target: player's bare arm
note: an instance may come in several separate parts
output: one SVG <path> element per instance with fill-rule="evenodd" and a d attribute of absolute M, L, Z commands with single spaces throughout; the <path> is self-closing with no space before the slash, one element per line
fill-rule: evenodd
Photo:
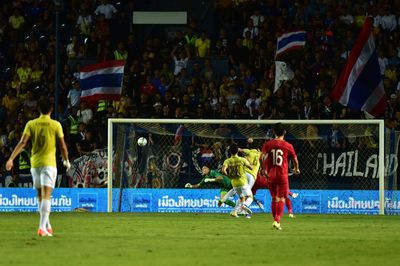
<path fill-rule="evenodd" d="M 58 142 L 61 152 L 61 154 L 63 158 L 63 164 L 66 168 L 68 170 L 70 169 L 71 165 L 69 161 L 68 154 L 68 150 L 65 142 L 64 137 L 60 137 L 62 138 L 58 138 Z"/>
<path fill-rule="evenodd" d="M 227 165 L 223 165 L 222 170 L 221 170 L 224 175 L 228 175 L 227 170 Z"/>
<path fill-rule="evenodd" d="M 19 142 L 13 151 L 11 155 L 6 164 L 6 170 L 9 171 L 13 168 L 13 163 L 14 159 L 18 156 L 25 147 L 30 139 L 30 136 L 26 134 L 24 134 L 21 138 Z"/>
<path fill-rule="evenodd" d="M 293 160 L 294 166 L 294 174 L 296 175 L 300 174 L 299 165 L 299 163 L 297 158 L 296 156 Z"/>

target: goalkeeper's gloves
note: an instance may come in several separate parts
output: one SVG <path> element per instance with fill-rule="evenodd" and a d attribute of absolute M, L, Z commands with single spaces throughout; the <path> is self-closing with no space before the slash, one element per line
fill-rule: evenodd
<path fill-rule="evenodd" d="M 215 182 L 215 179 L 207 178 L 205 178 L 204 181 L 204 182 L 208 183 L 206 182 Z"/>
<path fill-rule="evenodd" d="M 67 171 L 71 168 L 71 164 L 68 159 L 67 160 L 63 160 L 63 164 L 66 168 L 66 172 Z"/>
<path fill-rule="evenodd" d="M 185 186 L 185 188 L 192 188 L 192 185 L 190 183 L 186 183 Z"/>

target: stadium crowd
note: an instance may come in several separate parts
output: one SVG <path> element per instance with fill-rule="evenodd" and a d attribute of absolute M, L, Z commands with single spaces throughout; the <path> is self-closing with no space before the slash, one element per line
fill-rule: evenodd
<path fill-rule="evenodd" d="M 351 119 L 364 118 L 364 114 L 333 102 L 329 96 L 367 14 L 374 18 L 374 31 L 380 66 L 388 99 L 388 106 L 385 116 L 388 127 L 399 129 L 400 125 L 400 67 L 400 15 L 400 1 L 347 1 L 305 0 L 301 1 L 245 0 L 215 0 L 215 32 L 208 32 L 199 27 L 200 23 L 190 17 L 186 30 L 176 32 L 175 39 L 162 36 L 150 37 L 142 44 L 134 34 L 131 23 L 131 14 L 135 7 L 134 1 L 65 0 L 61 12 L 61 79 L 59 87 L 59 119 L 63 124 L 72 158 L 106 145 L 106 122 L 108 117 L 149 118 L 185 118 L 248 119 Z M 4 0 L 0 10 L 0 98 L 0 155 L 1 173 L 12 148 L 19 141 L 25 122 L 39 115 L 36 110 L 37 100 L 41 97 L 55 98 L 55 8 L 53 1 L 29 0 Z M 121 101 L 101 101 L 96 104 L 80 101 L 79 60 L 89 58 L 97 61 L 126 60 Z M 276 36 L 291 30 L 307 30 L 307 43 L 304 48 L 287 56 L 284 60 L 289 63 L 295 74 L 294 79 L 284 82 L 281 88 L 274 94 L 274 63 Z M 213 65 L 213 60 L 228 60 L 227 75 L 221 75 Z"/>

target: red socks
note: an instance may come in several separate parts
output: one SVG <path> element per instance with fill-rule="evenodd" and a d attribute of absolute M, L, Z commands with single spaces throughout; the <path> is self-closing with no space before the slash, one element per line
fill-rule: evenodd
<path fill-rule="evenodd" d="M 284 206 L 285 206 L 284 202 L 282 201 L 277 202 L 273 201 L 271 206 L 272 212 L 273 218 L 274 216 L 274 221 L 280 223 L 280 219 L 283 214 L 284 210 Z"/>
<path fill-rule="evenodd" d="M 277 209 L 277 202 L 273 201 L 272 200 L 271 205 L 272 216 L 275 218 Z"/>
<path fill-rule="evenodd" d="M 285 202 L 287 210 L 288 208 L 288 213 L 291 214 L 292 212 L 292 205 L 290 200 L 288 196 L 288 198 L 286 198 Z"/>
<path fill-rule="evenodd" d="M 274 220 L 278 222 L 279 223 L 280 223 L 280 219 L 282 216 L 284 211 L 284 207 L 285 205 L 283 201 L 279 201 L 278 203 L 277 201 L 277 206 L 275 219 Z"/>

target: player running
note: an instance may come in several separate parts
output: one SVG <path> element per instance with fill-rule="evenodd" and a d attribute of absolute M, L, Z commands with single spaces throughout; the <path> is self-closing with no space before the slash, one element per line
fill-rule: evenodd
<path fill-rule="evenodd" d="M 245 172 L 245 167 L 252 169 L 252 165 L 245 158 L 238 156 L 238 148 L 236 144 L 232 144 L 229 149 L 231 157 L 224 161 L 222 169 L 222 173 L 226 175 L 230 178 L 233 188 L 239 197 L 239 199 L 234 209 L 231 213 L 231 216 L 238 217 L 238 211 L 241 209 L 245 211 L 249 214 L 253 213 L 252 212 L 249 207 L 253 201 L 253 197 L 250 189 L 248 185 L 248 179 L 247 175 L 250 175 Z"/>
<path fill-rule="evenodd" d="M 294 165 L 294 174 L 296 175 L 300 173 L 298 160 L 296 154 L 292 145 L 284 140 L 285 131 L 283 126 L 280 122 L 273 126 L 273 128 L 275 139 L 267 141 L 264 145 L 262 149 L 263 168 L 268 178 L 268 184 L 272 200 L 271 204 L 272 214 L 274 218 L 273 227 L 278 230 L 282 230 L 280 223 L 280 219 L 283 214 L 285 201 L 288 197 L 289 188 L 288 171 L 288 161 L 290 157 L 293 161 Z"/>
<path fill-rule="evenodd" d="M 200 183 L 192 185 L 193 184 L 187 183 L 184 188 L 197 188 L 201 187 L 206 183 L 213 183 L 217 185 L 220 189 L 220 198 L 222 199 L 227 193 L 229 191 L 232 189 L 231 180 L 226 176 L 222 174 L 215 170 L 211 170 L 208 166 L 203 166 L 202 169 L 203 178 L 200 182 Z M 231 200 L 226 200 L 225 203 L 226 204 L 232 207 L 234 207 L 237 205 Z M 221 206 L 220 203 L 219 206 Z"/>
<path fill-rule="evenodd" d="M 31 171 L 33 182 L 33 186 L 37 189 L 40 215 L 40 224 L 37 233 L 40 236 L 52 236 L 53 231 L 51 227 L 49 218 L 51 206 L 50 198 L 55 185 L 57 176 L 56 159 L 56 141 L 58 141 L 63 159 L 63 163 L 67 170 L 71 167 L 68 157 L 68 153 L 64 138 L 63 131 L 60 123 L 50 117 L 53 110 L 52 105 L 49 99 L 41 99 L 38 103 L 38 107 L 41 114 L 39 118 L 27 122 L 21 139 L 12 153 L 6 164 L 6 168 L 9 172 L 13 166 L 13 161 L 27 144 L 30 139 L 32 143 L 31 164 Z"/>

